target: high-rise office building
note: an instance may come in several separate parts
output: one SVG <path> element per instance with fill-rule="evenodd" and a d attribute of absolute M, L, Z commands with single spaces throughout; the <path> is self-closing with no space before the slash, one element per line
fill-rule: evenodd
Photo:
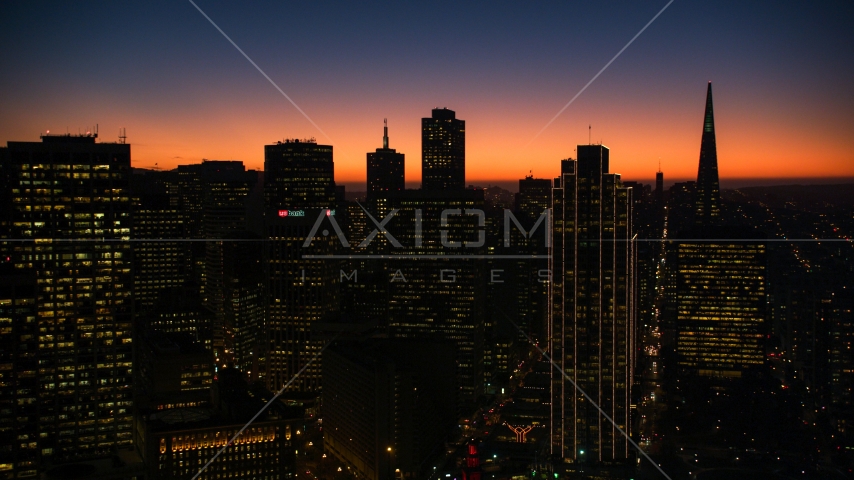
<path fill-rule="evenodd" d="M 258 359 L 264 338 L 266 303 L 266 279 L 264 275 L 263 248 L 259 238 L 248 232 L 222 243 L 224 290 L 224 351 L 226 359 L 250 379 L 256 379 L 259 371 Z"/>
<path fill-rule="evenodd" d="M 485 315 L 484 293 L 486 270 L 483 262 L 460 258 L 459 255 L 484 255 L 486 238 L 483 190 L 440 191 L 409 190 L 390 196 L 390 206 L 398 210 L 394 224 L 389 230 L 400 244 L 401 248 L 390 248 L 391 252 L 408 256 L 397 260 L 387 266 L 389 335 L 393 337 L 452 340 L 456 345 L 457 363 L 456 376 L 459 386 L 461 408 L 465 409 L 472 405 L 483 391 L 484 378 L 483 373 L 484 326 Z"/>
<path fill-rule="evenodd" d="M 519 191 L 516 198 L 516 211 L 530 218 L 537 219 L 545 211 L 551 207 L 551 197 L 552 181 L 548 179 L 537 179 L 531 175 L 519 180 Z"/>
<path fill-rule="evenodd" d="M 679 370 L 684 374 L 721 378 L 738 378 L 749 368 L 763 364 L 766 329 L 766 246 L 761 233 L 727 224 L 721 217 L 720 200 L 711 87 L 708 83 L 698 177 L 692 189 L 675 185 L 671 190 L 671 207 L 668 218 L 669 227 L 681 227 L 670 238 L 676 239 L 667 246 L 668 286 L 666 316 L 669 326 L 675 334 L 675 346 Z M 695 224 L 691 227 L 680 221 L 687 213 L 691 195 L 693 199 Z"/>
<path fill-rule="evenodd" d="M 328 145 L 320 145 L 313 141 L 288 140 L 265 146 L 264 190 L 267 233 L 267 249 L 268 269 L 266 366 L 265 381 L 270 390 L 277 391 L 290 380 L 319 353 L 323 343 L 311 335 L 311 325 L 326 315 L 334 315 L 338 310 L 338 295 L 339 263 L 334 260 L 307 256 L 332 254 L 341 244 L 334 228 L 339 224 L 335 220 L 335 185 L 333 179 L 333 148 Z M 290 385 L 289 389 L 304 392 L 319 392 L 321 376 L 320 358 L 316 358 Z M 320 220 L 323 225 L 312 234 L 314 225 Z M 302 246 L 312 236 L 307 247 Z"/>
<path fill-rule="evenodd" d="M 180 241 L 184 235 L 184 217 L 178 205 L 177 196 L 169 194 L 169 186 L 177 181 L 176 172 L 162 172 L 136 169 L 131 176 L 131 189 L 133 205 L 133 223 L 134 293 L 135 312 L 137 316 L 151 310 L 155 304 L 162 290 L 179 287 L 188 279 L 187 270 L 190 250 L 186 242 Z"/>
<path fill-rule="evenodd" d="M 314 139 L 289 139 L 284 141 L 265 146 L 264 189 L 265 204 L 268 209 L 289 209 L 296 210 L 312 208 L 330 208 L 334 206 L 335 196 L 333 149 L 331 145 L 318 145 Z"/>
<path fill-rule="evenodd" d="M 515 228 L 504 218 L 496 219 L 495 223 L 510 230 L 510 249 L 504 253 L 519 255 L 531 255 L 531 258 L 514 259 L 507 273 L 509 290 L 506 295 L 515 298 L 515 305 L 508 311 L 517 314 L 515 322 L 519 329 L 513 327 L 506 333 L 515 337 L 520 345 L 525 345 L 529 342 L 526 337 L 539 340 L 544 339 L 543 335 L 546 330 L 548 306 L 548 281 L 539 274 L 549 268 L 547 257 L 548 251 L 546 238 L 548 230 L 547 215 L 551 208 L 552 180 L 535 178 L 531 175 L 519 180 L 519 191 L 516 195 L 515 216 L 526 232 L 531 232 L 530 237 Z M 493 234 L 499 238 L 503 238 L 503 230 Z"/>
<path fill-rule="evenodd" d="M 700 157 L 696 189 L 695 223 L 699 225 L 709 225 L 718 223 L 720 219 L 720 198 L 714 120 L 712 97 L 712 86 L 710 81 L 707 90 L 703 129 L 701 142 Z"/>
<path fill-rule="evenodd" d="M 717 227 L 713 229 L 699 228 L 679 233 L 679 241 L 672 246 L 671 264 L 675 271 L 675 302 L 676 348 L 679 370 L 684 374 L 727 378 L 740 377 L 746 368 L 764 364 L 764 340 L 766 333 L 766 300 L 765 289 L 766 251 L 764 242 L 755 235 L 736 228 Z"/>
<path fill-rule="evenodd" d="M 36 276 L 34 271 L 16 273 L 12 262 L 3 257 L 0 261 L 0 366 L 0 446 L 0 463 L 3 467 L 0 478 L 24 478 L 38 475 L 41 452 L 38 448 L 39 429 L 38 416 L 38 402 L 40 387 L 38 373 L 38 340 Z"/>
<path fill-rule="evenodd" d="M 556 179 L 553 194 L 553 223 L 551 253 L 551 268 L 549 353 L 566 375 L 552 369 L 551 453 L 567 463 L 595 464 L 627 460 L 632 453 L 627 439 L 579 390 L 583 390 L 624 431 L 631 433 L 631 390 L 634 360 L 634 260 L 632 218 L 632 190 L 622 186 L 618 174 L 609 173 L 609 149 L 601 145 L 578 145 L 578 160 L 569 159 L 561 161 L 561 176 Z"/>
<path fill-rule="evenodd" d="M 230 352 L 225 352 L 226 292 L 224 242 L 243 235 L 247 228 L 247 200 L 258 178 L 255 171 L 246 171 L 242 161 L 214 161 L 206 160 L 200 165 L 204 190 L 202 212 L 203 234 L 205 241 L 204 281 L 203 296 L 204 303 L 214 314 L 213 351 L 220 364 L 231 359 Z M 261 242 L 253 242 L 257 248 Z"/>
<path fill-rule="evenodd" d="M 23 361 L 30 354 L 21 350 L 29 341 L 37 363 L 18 371 L 17 381 L 27 380 L 17 389 L 19 413 L 15 420 L 31 427 L 17 433 L 12 447 L 33 463 L 27 465 L 28 474 L 67 460 L 104 455 L 131 443 L 132 408 L 131 267 L 131 204 L 129 192 L 130 144 L 96 143 L 96 135 L 42 136 L 42 142 L 9 142 L 3 169 L 11 195 L 1 209 L 11 213 L 14 242 L 7 256 L 17 272 L 35 277 L 35 299 L 16 289 L 14 296 L 25 295 L 35 302 L 21 307 L 30 310 L 13 315 L 14 329 L 33 327 L 38 336 L 18 339 L 15 356 Z M 7 418 L 12 414 L 4 411 L 0 417 Z"/>
<path fill-rule="evenodd" d="M 384 126 L 383 147 L 378 149 L 374 152 L 367 153 L 367 194 L 370 199 L 391 192 L 402 191 L 405 187 L 404 177 L 405 167 L 405 158 L 403 153 L 397 153 L 395 149 L 390 149 L 387 122 Z"/>
<path fill-rule="evenodd" d="M 422 119 L 422 189 L 434 191 L 449 190 L 462 191 L 465 187 L 465 121 L 456 119 L 455 112 L 446 108 L 432 110 L 432 117 Z"/>

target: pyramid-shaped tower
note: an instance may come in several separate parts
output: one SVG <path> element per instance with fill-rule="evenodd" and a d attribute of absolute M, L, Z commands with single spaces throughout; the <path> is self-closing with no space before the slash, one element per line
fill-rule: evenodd
<path fill-rule="evenodd" d="M 715 134 L 711 82 L 709 82 L 707 92 L 698 174 L 696 186 L 696 195 L 695 222 L 700 225 L 712 225 L 720 223 L 720 197 Z"/>

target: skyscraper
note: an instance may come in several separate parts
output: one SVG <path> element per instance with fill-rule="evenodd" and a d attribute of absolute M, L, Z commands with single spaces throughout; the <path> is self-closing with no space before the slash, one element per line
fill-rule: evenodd
<path fill-rule="evenodd" d="M 132 411 L 131 381 L 132 371 L 131 316 L 131 202 L 129 197 L 130 145 L 96 143 L 96 135 L 42 136 L 42 142 L 8 142 L 4 181 L 11 189 L 10 204 L 1 207 L 11 211 L 14 242 L 8 256 L 17 273 L 35 276 L 35 303 L 21 303 L 27 311 L 12 317 L 18 330 L 35 326 L 39 334 L 33 350 L 22 351 L 27 342 L 15 343 L 15 356 L 22 360 L 32 353 L 39 363 L 25 368 L 28 385 L 19 385 L 17 404 L 24 407 L 15 418 L 33 427 L 17 433 L 13 446 L 32 462 L 26 469 L 35 472 L 47 464 L 107 454 L 117 447 L 131 444 Z M 31 298 L 23 287 L 12 294 L 22 300 Z"/>
<path fill-rule="evenodd" d="M 332 145 L 318 145 L 314 139 L 289 139 L 284 141 L 265 146 L 264 189 L 265 204 L 268 209 L 291 209 L 296 210 L 312 208 L 329 208 L 335 204 L 335 191 L 333 157 Z"/>
<path fill-rule="evenodd" d="M 311 336 L 311 324 L 338 311 L 338 263 L 328 259 L 304 258 L 304 254 L 327 255 L 333 253 L 339 241 L 335 234 L 323 235 L 317 231 L 308 248 L 302 248 L 320 214 L 335 217 L 335 185 L 333 179 L 333 146 L 317 144 L 314 140 L 287 140 L 265 147 L 264 190 L 267 233 L 268 284 L 267 301 L 266 385 L 270 390 L 276 391 L 293 378 L 321 349 L 322 341 Z M 290 385 L 289 389 L 306 392 L 319 392 L 321 376 L 319 357 Z M 326 223 L 324 229 L 328 233 L 333 230 Z"/>
<path fill-rule="evenodd" d="M 717 224 L 720 220 L 720 198 L 714 120 L 712 98 L 712 85 L 709 81 L 707 92 L 698 174 L 696 188 L 695 223 L 699 225 L 708 225 Z"/>
<path fill-rule="evenodd" d="M 621 185 L 620 175 L 609 173 L 609 149 L 601 145 L 578 145 L 578 160 L 569 159 L 561 161 L 561 175 L 556 181 L 553 193 L 553 217 L 550 302 L 551 308 L 549 351 L 553 361 L 562 369 L 566 376 L 552 369 L 551 453 L 567 463 L 594 464 L 626 460 L 630 455 L 629 442 L 578 389 L 584 390 L 602 410 L 625 431 L 630 433 L 630 410 L 634 357 L 634 326 L 632 190 Z"/>
<path fill-rule="evenodd" d="M 432 117 L 422 119 L 422 190 L 463 190 L 465 186 L 465 121 L 455 118 L 455 112 L 446 108 L 432 110 Z"/>
<path fill-rule="evenodd" d="M 243 163 L 239 161 L 214 161 L 206 160 L 199 166 L 202 173 L 203 196 L 202 209 L 203 235 L 205 239 L 205 251 L 203 297 L 205 305 L 214 313 L 213 347 L 218 363 L 222 364 L 231 359 L 230 352 L 225 352 L 226 296 L 225 261 L 223 240 L 242 236 L 247 228 L 247 209 L 246 204 L 250 193 L 258 179 L 257 172 L 245 170 Z M 261 244 L 257 242 L 252 243 L 256 246 Z"/>
<path fill-rule="evenodd" d="M 484 263 L 460 258 L 460 254 L 481 255 L 485 253 L 485 216 L 483 212 L 484 199 L 482 190 L 441 191 L 408 190 L 391 196 L 390 206 L 398 210 L 394 226 L 389 229 L 402 246 L 388 250 L 410 257 L 398 259 L 387 267 L 389 336 L 397 338 L 441 339 L 454 341 L 456 348 L 456 377 L 459 387 L 459 398 L 462 410 L 474 404 L 483 390 L 484 304 Z M 423 256 L 442 256 L 427 260 Z"/>
<path fill-rule="evenodd" d="M 179 287 L 188 279 L 187 268 L 191 251 L 186 242 L 180 242 L 184 232 L 183 216 L 176 197 L 168 193 L 168 184 L 177 181 L 177 173 L 137 169 L 131 176 L 131 190 L 133 206 L 133 229 L 136 242 L 132 244 L 134 267 L 134 292 L 135 316 L 151 311 L 163 289 Z"/>
<path fill-rule="evenodd" d="M 404 154 L 389 148 L 388 128 L 386 123 L 384 127 L 383 146 L 372 153 L 367 153 L 367 194 L 370 199 L 389 192 L 402 191 L 405 187 L 404 179 L 405 165 Z"/>
<path fill-rule="evenodd" d="M 736 378 L 741 376 L 746 368 L 763 364 L 766 323 L 766 251 L 764 235 L 753 230 L 730 225 L 721 218 L 711 87 L 709 82 L 707 93 L 698 177 L 694 185 L 695 225 L 690 228 L 682 228 L 674 236 L 677 240 L 667 246 L 669 291 L 666 312 L 669 325 L 674 327 L 679 370 L 684 374 L 721 378 Z M 671 189 L 670 219 L 685 211 L 685 196 L 676 187 Z M 684 223 L 675 218 L 670 224 L 684 227 Z"/>

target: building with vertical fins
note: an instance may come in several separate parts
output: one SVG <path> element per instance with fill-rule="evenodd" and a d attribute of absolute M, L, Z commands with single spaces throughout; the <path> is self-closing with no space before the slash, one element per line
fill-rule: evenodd
<path fill-rule="evenodd" d="M 566 375 L 552 369 L 550 434 L 552 455 L 568 464 L 591 466 L 624 462 L 634 454 L 627 439 L 577 388 L 584 390 L 620 428 L 631 434 L 631 389 L 635 359 L 634 290 L 634 258 L 632 220 L 632 189 L 622 186 L 619 174 L 609 173 L 609 149 L 601 145 L 578 145 L 576 158 L 561 161 L 561 175 L 556 179 L 552 194 L 553 222 L 551 252 L 550 320 L 548 346 L 552 359 Z"/>
<path fill-rule="evenodd" d="M 667 245 L 668 287 L 671 292 L 666 310 L 669 324 L 675 328 L 675 346 L 679 370 L 682 374 L 720 379 L 740 378 L 746 370 L 763 364 L 766 329 L 766 248 L 764 235 L 756 231 L 729 225 L 721 217 L 719 186 L 711 87 L 710 82 L 707 91 L 698 177 L 694 187 L 694 227 L 680 229 L 672 238 L 677 239 Z M 670 211 L 670 217 L 686 210 L 675 205 Z"/>
<path fill-rule="evenodd" d="M 712 85 L 709 81 L 707 92 L 697 181 L 696 189 L 695 223 L 699 225 L 711 225 L 720 223 L 720 198 L 714 120 L 712 97 Z"/>
<path fill-rule="evenodd" d="M 462 191 L 465 186 L 465 121 L 456 119 L 454 111 L 446 108 L 437 108 L 432 110 L 432 117 L 422 119 L 422 190 L 441 191 L 445 190 Z"/>

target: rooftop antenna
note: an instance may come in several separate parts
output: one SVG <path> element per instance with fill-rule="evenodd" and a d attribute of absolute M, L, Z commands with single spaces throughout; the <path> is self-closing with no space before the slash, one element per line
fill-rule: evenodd
<path fill-rule="evenodd" d="M 591 141 L 592 135 L 592 124 L 590 124 L 588 128 L 589 128 L 589 135 L 588 144 L 591 145 L 592 145 L 592 139 Z"/>
<path fill-rule="evenodd" d="M 120 128 L 119 137 L 119 143 L 124 144 L 126 143 L 126 130 L 123 126 L 123 128 Z"/>
<path fill-rule="evenodd" d="M 388 119 L 384 118 L 384 130 L 383 143 L 383 147 L 384 149 L 388 149 L 388 133 L 387 120 Z"/>
<path fill-rule="evenodd" d="M 658 171 L 660 174 L 661 170 L 661 161 L 659 156 L 658 167 Z"/>

